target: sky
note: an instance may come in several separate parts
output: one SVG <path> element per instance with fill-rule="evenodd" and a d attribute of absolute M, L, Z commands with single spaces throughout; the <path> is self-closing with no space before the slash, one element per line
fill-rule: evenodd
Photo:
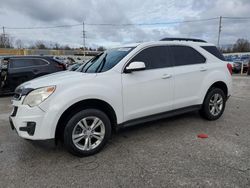
<path fill-rule="evenodd" d="M 217 43 L 219 23 L 219 16 L 228 17 L 232 17 L 235 19 L 222 18 L 221 44 L 232 44 L 239 38 L 245 38 L 250 40 L 250 0 L 132 0 L 128 1 L 116 0 L 19 0 L 0 0 L 0 26 L 5 28 L 5 32 L 11 37 L 13 41 L 20 39 L 24 45 L 29 45 L 34 43 L 39 40 L 44 41 L 48 44 L 58 43 L 63 45 L 67 44 L 72 47 L 79 47 L 83 46 L 83 42 L 82 33 L 83 29 L 81 24 L 84 20 L 85 25 L 86 39 L 86 46 L 92 47 L 101 46 L 110 47 L 130 43 L 158 40 L 165 37 L 188 37 L 201 38 L 213 43 Z M 62 27 L 46 29 L 26 29 L 36 27 L 52 27 L 61 25 L 75 25 L 72 27 Z M 238 19 L 238 17 L 248 17 L 249 19 Z M 213 18 L 210 20 L 203 20 Z M 195 20 L 195 22 L 188 22 Z"/>

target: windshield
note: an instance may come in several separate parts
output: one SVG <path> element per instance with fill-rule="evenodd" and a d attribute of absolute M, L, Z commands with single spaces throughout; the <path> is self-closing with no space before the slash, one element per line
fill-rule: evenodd
<path fill-rule="evenodd" d="M 116 49 L 111 49 L 104 52 L 98 55 L 92 59 L 84 65 L 80 67 L 79 68 L 77 71 L 82 72 L 89 73 L 93 73 L 104 72 L 109 70 L 114 67 L 117 63 L 127 55 L 133 48 L 114 48 Z"/>
<path fill-rule="evenodd" d="M 82 65 L 80 64 L 74 64 L 68 67 L 69 72 L 70 71 L 75 71 Z"/>

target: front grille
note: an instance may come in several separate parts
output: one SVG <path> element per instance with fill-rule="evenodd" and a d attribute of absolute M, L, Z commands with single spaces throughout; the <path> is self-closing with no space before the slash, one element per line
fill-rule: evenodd
<path fill-rule="evenodd" d="M 18 107 L 14 106 L 13 113 L 12 111 L 11 117 L 15 117 L 17 113 Z"/>

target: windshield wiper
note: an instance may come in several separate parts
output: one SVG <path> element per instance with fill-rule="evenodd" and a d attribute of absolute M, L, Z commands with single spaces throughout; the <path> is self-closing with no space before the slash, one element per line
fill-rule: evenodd
<path fill-rule="evenodd" d="M 101 53 L 100 53 L 96 56 L 91 59 L 87 62 L 86 63 L 83 67 L 82 66 L 82 71 L 86 73 L 88 70 L 97 59 L 98 61 L 98 58 L 102 55 L 103 55 L 104 52 L 103 52 Z M 87 67 L 86 70 L 83 70 L 86 66 Z"/>
<path fill-rule="evenodd" d="M 106 62 L 107 52 L 103 58 L 100 64 L 98 67 L 95 72 L 97 72 L 98 71 L 98 72 L 101 72 Z M 100 70 L 99 69 L 100 69 Z M 99 71 L 98 70 L 99 70 Z"/>
<path fill-rule="evenodd" d="M 100 53 L 91 59 L 86 63 L 88 63 L 92 62 L 97 59 L 102 55 L 103 55 L 104 52 L 102 52 Z"/>

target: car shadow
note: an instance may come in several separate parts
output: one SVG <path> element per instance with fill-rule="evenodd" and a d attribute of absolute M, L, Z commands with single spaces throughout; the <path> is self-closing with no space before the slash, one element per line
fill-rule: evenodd
<path fill-rule="evenodd" d="M 187 121 L 200 118 L 199 114 L 196 112 L 190 112 L 188 113 L 179 115 L 149 122 L 135 125 L 130 127 L 122 128 L 116 131 L 114 131 L 110 140 L 105 148 L 107 148 L 112 147 L 112 143 L 115 143 L 119 140 L 123 138 L 132 138 L 132 137 L 137 135 L 137 133 L 143 134 L 151 132 L 156 135 L 158 130 L 160 135 L 161 131 L 161 129 L 166 127 L 166 129 L 172 129 L 173 127 L 177 128 L 179 126 L 183 126 L 183 123 L 179 123 L 177 122 L 183 121 Z M 57 141 L 56 143 L 54 139 L 50 139 L 52 140 L 37 141 L 27 140 L 31 145 L 32 147 L 36 148 L 41 151 L 39 152 L 46 153 L 50 153 L 56 151 L 56 153 L 67 153 L 66 149 L 64 148 L 63 143 L 62 141 Z M 154 133 L 151 131 L 153 128 Z M 188 124 L 184 125 L 188 127 Z M 178 129 L 175 130 L 178 131 Z"/>
<path fill-rule="evenodd" d="M 201 118 L 198 112 L 188 112 L 188 113 L 177 115 L 170 117 L 157 120 L 151 121 L 145 123 L 133 125 L 134 126 L 119 128 L 121 129 L 117 130 L 115 134 L 118 135 L 125 133 L 134 132 L 132 131 L 137 131 L 141 130 L 142 131 L 145 129 L 150 129 L 154 127 L 173 126 L 178 126 L 178 124 L 176 124 L 177 121 L 182 120 L 187 120 L 191 118 Z"/>

